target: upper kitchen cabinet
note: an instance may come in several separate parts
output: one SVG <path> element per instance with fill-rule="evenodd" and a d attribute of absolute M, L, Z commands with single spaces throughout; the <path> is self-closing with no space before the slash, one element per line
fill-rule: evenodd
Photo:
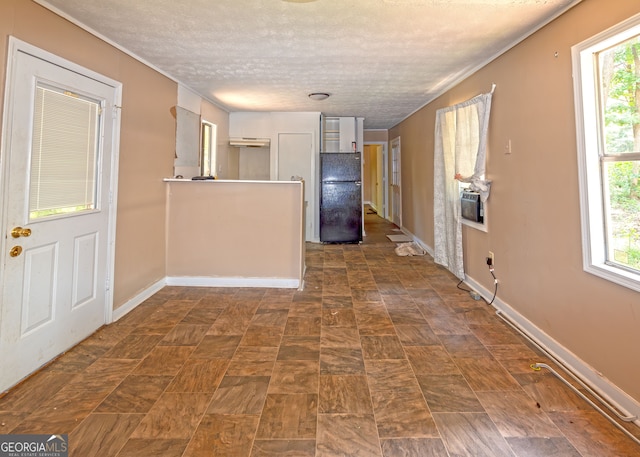
<path fill-rule="evenodd" d="M 229 138 L 271 138 L 272 132 L 272 121 L 270 112 L 233 112 L 229 114 Z"/>
<path fill-rule="evenodd" d="M 363 124 L 363 118 L 349 117 L 335 117 L 323 116 L 321 121 L 322 131 L 322 143 L 321 148 L 322 152 L 354 152 L 362 150 Z"/>

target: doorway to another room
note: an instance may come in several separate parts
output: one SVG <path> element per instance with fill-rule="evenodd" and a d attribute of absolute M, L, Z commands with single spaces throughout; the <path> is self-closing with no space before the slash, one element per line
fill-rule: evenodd
<path fill-rule="evenodd" d="M 365 144 L 363 150 L 364 161 L 363 170 L 363 199 L 365 206 L 365 212 L 368 213 L 372 211 L 384 219 L 389 219 L 388 208 L 388 175 L 387 142 L 371 142 Z"/>

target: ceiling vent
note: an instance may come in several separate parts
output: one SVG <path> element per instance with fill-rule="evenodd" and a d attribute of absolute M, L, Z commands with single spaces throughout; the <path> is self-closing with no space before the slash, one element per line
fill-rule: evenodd
<path fill-rule="evenodd" d="M 230 145 L 240 147 L 270 147 L 270 139 L 266 138 L 230 138 Z"/>

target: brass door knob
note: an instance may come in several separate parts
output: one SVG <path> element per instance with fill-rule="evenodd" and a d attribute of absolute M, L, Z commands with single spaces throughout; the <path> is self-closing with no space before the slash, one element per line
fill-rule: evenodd
<path fill-rule="evenodd" d="M 31 229 L 28 228 L 16 227 L 12 229 L 11 233 L 12 237 L 16 238 L 23 237 L 28 237 L 32 234 Z"/>
<path fill-rule="evenodd" d="M 10 251 L 10 255 L 11 257 L 15 257 L 19 256 L 22 252 L 22 250 L 23 250 L 21 246 L 14 246 Z"/>

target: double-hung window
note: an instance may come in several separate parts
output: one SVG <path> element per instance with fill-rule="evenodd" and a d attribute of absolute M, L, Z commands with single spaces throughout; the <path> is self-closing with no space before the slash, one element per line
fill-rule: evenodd
<path fill-rule="evenodd" d="M 573 64 L 581 206 L 581 213 L 584 267 L 586 271 L 640 292 L 640 14 L 573 47 Z"/>

